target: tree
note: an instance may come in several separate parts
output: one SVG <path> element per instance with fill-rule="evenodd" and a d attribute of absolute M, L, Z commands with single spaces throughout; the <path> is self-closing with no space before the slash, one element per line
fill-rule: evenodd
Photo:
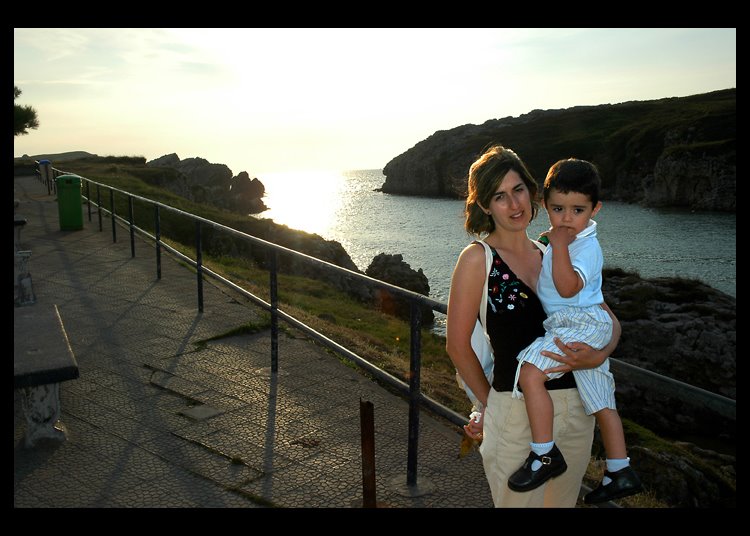
<path fill-rule="evenodd" d="M 14 136 L 23 135 L 28 134 L 28 129 L 34 129 L 38 128 L 39 124 L 36 111 L 30 106 L 21 106 L 14 103 Z M 21 90 L 16 86 L 14 86 L 14 101 L 22 94 Z"/>

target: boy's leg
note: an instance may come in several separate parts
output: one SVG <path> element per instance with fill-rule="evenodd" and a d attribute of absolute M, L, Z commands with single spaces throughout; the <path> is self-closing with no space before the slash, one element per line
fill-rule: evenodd
<path fill-rule="evenodd" d="M 526 492 L 537 488 L 548 480 L 565 472 L 567 468 L 563 455 L 553 441 L 553 429 L 554 407 L 551 398 L 544 385 L 547 377 L 539 368 L 529 363 L 522 363 L 518 381 L 521 387 L 532 433 L 531 452 L 521 467 L 508 478 L 508 485 L 513 491 Z"/>
<path fill-rule="evenodd" d="M 532 441 L 536 443 L 546 443 L 552 441 L 553 421 L 554 410 L 551 398 L 545 386 L 548 377 L 535 366 L 529 363 L 523 363 L 519 375 L 519 383 L 521 387 L 529 419 L 532 435 Z"/>
<path fill-rule="evenodd" d="M 606 453 L 606 470 L 599 486 L 584 497 L 584 502 L 588 504 L 595 504 L 632 495 L 642 491 L 642 485 L 635 471 L 630 467 L 621 420 L 617 411 L 609 408 L 605 408 L 594 413 L 599 425 Z"/>
<path fill-rule="evenodd" d="M 627 452 L 622 422 L 616 409 L 605 408 L 595 413 L 596 420 L 599 426 L 607 458 L 608 459 L 627 459 Z"/>

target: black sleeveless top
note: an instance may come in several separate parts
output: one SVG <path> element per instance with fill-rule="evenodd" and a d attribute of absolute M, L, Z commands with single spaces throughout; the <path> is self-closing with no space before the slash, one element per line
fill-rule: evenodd
<path fill-rule="evenodd" d="M 540 300 L 534 292 L 514 274 L 508 265 L 504 263 L 495 249 L 491 247 L 493 260 L 488 279 L 487 312 L 487 331 L 492 344 L 495 361 L 493 387 L 498 392 L 513 391 L 513 382 L 518 364 L 517 355 L 538 337 L 543 336 L 545 332 L 543 325 L 546 316 Z M 576 388 L 574 375 L 566 373 L 561 377 L 544 383 L 548 390 Z"/>

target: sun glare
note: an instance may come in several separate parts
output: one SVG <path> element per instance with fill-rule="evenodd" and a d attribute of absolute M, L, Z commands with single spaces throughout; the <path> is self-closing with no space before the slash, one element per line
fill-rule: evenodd
<path fill-rule="evenodd" d="M 266 188 L 265 203 L 270 209 L 257 216 L 273 219 L 277 223 L 308 232 L 318 234 L 325 238 L 334 224 L 341 202 L 340 197 L 343 191 L 344 178 L 340 173 L 316 171 L 312 172 L 297 171 L 291 172 L 264 174 L 261 180 Z"/>

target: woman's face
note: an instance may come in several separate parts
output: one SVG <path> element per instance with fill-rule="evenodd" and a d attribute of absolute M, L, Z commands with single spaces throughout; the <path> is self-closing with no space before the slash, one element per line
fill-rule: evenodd
<path fill-rule="evenodd" d="M 532 218 L 532 209 L 529 190 L 519 174 L 511 169 L 500 182 L 490 200 L 489 206 L 485 209 L 490 211 L 497 227 L 511 231 L 526 230 Z"/>

